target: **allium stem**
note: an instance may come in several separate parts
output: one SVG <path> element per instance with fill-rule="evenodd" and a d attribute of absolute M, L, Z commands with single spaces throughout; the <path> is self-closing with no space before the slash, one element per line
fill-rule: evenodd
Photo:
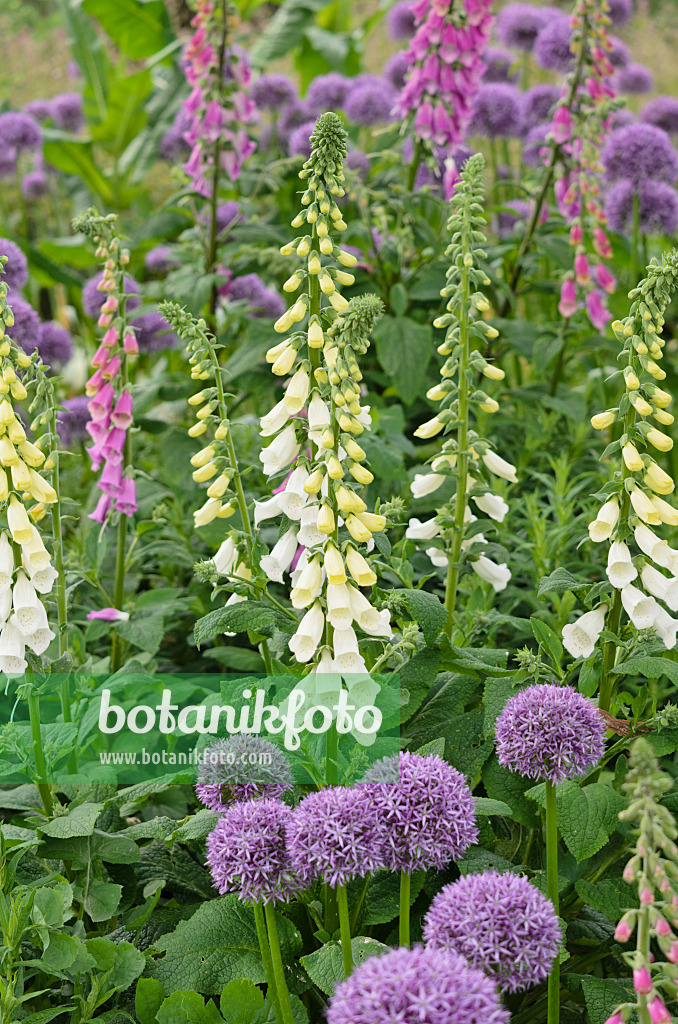
<path fill-rule="evenodd" d="M 632 205 L 632 221 L 631 262 L 631 281 L 634 287 L 638 277 L 638 261 L 640 242 L 640 219 L 639 196 L 637 188 L 634 187 Z"/>
<path fill-rule="evenodd" d="M 295 1024 L 289 1000 L 289 994 L 285 978 L 273 903 L 265 903 L 265 916 L 268 932 L 273 971 L 283 1024 Z"/>
<path fill-rule="evenodd" d="M 30 688 L 28 695 L 28 707 L 33 743 L 36 773 L 38 779 L 37 786 L 47 817 L 53 816 L 53 804 L 51 788 L 47 780 L 47 771 L 42 741 L 40 717 L 39 699 L 35 687 L 35 683 L 32 668 L 28 666 L 25 673 L 26 682 Z"/>
<path fill-rule="evenodd" d="M 422 139 L 417 136 L 409 169 L 407 183 L 407 188 L 409 192 L 413 192 L 416 182 L 417 174 L 420 166 L 423 147 Z"/>
<path fill-rule="evenodd" d="M 547 779 L 545 783 L 546 805 L 546 855 L 547 877 L 547 894 L 553 905 L 557 915 L 559 911 L 558 872 L 558 847 L 556 797 L 556 787 Z M 560 968 L 559 957 L 556 957 L 548 980 L 548 1024 L 558 1024 L 560 1007 Z"/>
<path fill-rule="evenodd" d="M 275 980 L 272 960 L 266 930 L 263 906 L 260 902 L 254 902 L 253 907 L 258 940 L 268 987 L 268 995 L 272 1003 L 277 1024 L 283 1024 L 283 1020 Z"/>
<path fill-rule="evenodd" d="M 410 906 L 411 874 L 403 870 L 400 877 L 400 906 L 399 929 L 399 946 L 409 948 L 410 942 Z"/>
<path fill-rule="evenodd" d="M 353 966 L 351 942 L 351 933 L 348 904 L 346 887 L 342 885 L 338 885 L 335 889 L 339 914 L 342 954 L 345 977 L 349 976 L 353 970 Z"/>

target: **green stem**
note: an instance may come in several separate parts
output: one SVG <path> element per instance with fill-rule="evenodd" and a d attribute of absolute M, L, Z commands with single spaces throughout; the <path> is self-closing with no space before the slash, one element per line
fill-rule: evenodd
<path fill-rule="evenodd" d="M 421 139 L 417 137 L 413 152 L 412 160 L 410 164 L 407 181 L 407 188 L 410 193 L 414 190 L 417 175 L 421 160 L 423 149 L 423 144 Z"/>
<path fill-rule="evenodd" d="M 409 948 L 410 942 L 410 907 L 411 875 L 407 872 L 403 870 L 400 877 L 400 906 L 399 929 L 399 946 Z"/>
<path fill-rule="evenodd" d="M 128 517 L 121 513 L 118 525 L 116 561 L 113 606 L 118 609 L 122 609 L 124 598 L 125 570 L 126 566 L 125 550 L 126 546 L 127 522 Z M 122 638 L 115 631 L 112 638 L 111 661 L 111 674 L 115 674 L 122 667 L 124 644 Z"/>
<path fill-rule="evenodd" d="M 638 276 L 638 262 L 640 242 L 639 197 L 637 190 L 634 189 L 633 196 L 632 219 L 631 266 L 631 286 L 635 287 Z"/>
<path fill-rule="evenodd" d="M 649 968 L 651 962 L 650 955 L 650 911 L 648 906 L 641 906 L 639 913 L 637 940 L 637 950 L 640 954 L 643 965 Z M 638 1012 L 640 1024 L 651 1024 L 651 1019 L 648 1008 L 648 998 L 646 994 L 638 993 Z M 647 856 L 645 859 L 645 867 L 647 871 Z"/>
<path fill-rule="evenodd" d="M 275 980 L 271 955 L 266 930 L 263 906 L 260 902 L 256 902 L 253 906 L 258 941 L 268 987 L 268 995 L 272 1003 L 277 1024 L 283 1024 L 283 1020 Z"/>
<path fill-rule="evenodd" d="M 556 788 L 548 779 L 545 784 L 546 798 L 546 840 L 547 894 L 553 905 L 557 915 L 559 912 L 558 867 L 558 847 L 556 797 Z M 547 1020 L 548 1024 L 558 1024 L 560 1005 L 560 966 L 558 956 L 553 965 L 548 981 L 548 1011 Z"/>
<path fill-rule="evenodd" d="M 281 1012 L 281 1017 L 283 1024 L 294 1024 L 289 998 L 289 994 L 286 983 L 273 904 L 265 903 L 265 915 L 268 932 L 273 971 Z"/>
<path fill-rule="evenodd" d="M 344 972 L 346 978 L 350 975 L 353 969 L 353 965 L 351 943 L 351 933 L 347 894 L 346 887 L 342 885 L 337 885 L 335 889 L 339 915 L 341 938 L 341 943 Z"/>
<path fill-rule="evenodd" d="M 338 783 L 338 737 L 336 721 L 333 721 L 326 734 L 326 780 L 328 786 L 336 786 Z"/>
<path fill-rule="evenodd" d="M 28 696 L 28 707 L 33 744 L 36 773 L 38 780 L 37 785 L 46 815 L 51 818 L 53 814 L 53 804 L 51 788 L 48 782 L 47 771 L 42 741 L 40 718 L 39 698 L 35 689 L 34 677 L 32 669 L 28 667 L 25 674 L 26 681 L 30 688 Z"/>

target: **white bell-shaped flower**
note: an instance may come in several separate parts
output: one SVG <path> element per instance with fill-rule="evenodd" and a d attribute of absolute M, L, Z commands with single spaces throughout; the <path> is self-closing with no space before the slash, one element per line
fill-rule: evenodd
<path fill-rule="evenodd" d="M 261 451 L 259 457 L 263 465 L 263 471 L 266 476 L 271 476 L 288 466 L 298 455 L 301 447 L 296 435 L 295 425 L 291 424 L 283 429 L 268 446 Z"/>
<path fill-rule="evenodd" d="M 359 652 L 357 637 L 353 627 L 342 630 L 335 630 L 333 636 L 334 663 L 335 667 L 342 675 L 364 671 L 364 661 Z"/>
<path fill-rule="evenodd" d="M 657 599 L 665 602 L 673 612 L 678 611 L 678 577 L 667 577 L 652 566 L 646 564 L 641 571 L 641 580 L 645 589 Z"/>
<path fill-rule="evenodd" d="M 283 428 L 289 418 L 291 413 L 285 405 L 282 399 L 266 414 L 260 418 L 260 434 L 264 437 L 268 437 L 273 435 Z"/>
<path fill-rule="evenodd" d="M 277 494 L 264 501 L 255 501 L 254 512 L 254 524 L 257 528 L 261 522 L 277 516 L 281 513 L 280 495 Z"/>
<path fill-rule="evenodd" d="M 6 622 L 0 634 L 0 671 L 8 675 L 19 675 L 26 671 L 27 665 L 25 658 L 25 641 L 19 630 L 10 622 Z"/>
<path fill-rule="evenodd" d="M 472 499 L 478 508 L 494 520 L 498 522 L 502 522 L 509 511 L 509 506 L 502 497 L 490 492 L 480 495 L 472 495 Z"/>
<path fill-rule="evenodd" d="M 509 463 L 492 450 L 488 449 L 482 456 L 482 460 L 490 472 L 510 482 L 517 482 L 516 467 Z"/>
<path fill-rule="evenodd" d="M 237 549 L 235 541 L 230 537 L 223 541 L 213 558 L 213 561 L 217 572 L 221 575 L 230 575 L 232 571 L 237 553 Z"/>
<path fill-rule="evenodd" d="M 12 593 L 11 588 L 0 592 L 0 625 L 7 621 L 10 616 L 12 608 Z"/>
<path fill-rule="evenodd" d="M 22 556 L 29 574 L 49 567 L 51 563 L 51 557 L 44 544 L 38 531 L 34 525 L 31 540 L 22 546 Z"/>
<path fill-rule="evenodd" d="M 56 635 L 49 627 L 36 630 L 33 634 L 24 638 L 26 646 L 36 655 L 40 655 L 45 652 Z"/>
<path fill-rule="evenodd" d="M 612 498 L 605 502 L 598 512 L 596 519 L 589 524 L 588 528 L 591 541 L 599 543 L 609 539 L 619 519 L 619 505 L 616 498 Z"/>
<path fill-rule="evenodd" d="M 14 553 L 6 532 L 4 530 L 0 535 L 0 591 L 8 590 L 11 586 L 13 577 L 14 563 Z"/>
<path fill-rule="evenodd" d="M 422 523 L 418 518 L 411 518 L 405 535 L 408 540 L 430 540 L 439 535 L 441 526 L 434 518 Z"/>
<path fill-rule="evenodd" d="M 315 390 L 308 407 L 308 418 L 309 430 L 312 432 L 318 432 L 330 425 L 330 409 L 320 396 L 319 392 Z"/>
<path fill-rule="evenodd" d="M 285 515 L 292 520 L 298 521 L 304 508 L 309 500 L 309 495 L 302 489 L 309 476 L 306 466 L 298 466 L 291 474 L 285 485 L 284 489 L 277 495 L 280 508 Z"/>
<path fill-rule="evenodd" d="M 667 649 L 673 649 L 676 645 L 676 634 L 678 630 L 678 619 L 673 618 L 660 606 L 653 624 L 655 630 Z"/>
<path fill-rule="evenodd" d="M 481 579 L 491 584 L 496 593 L 505 589 L 511 577 L 511 573 L 506 563 L 496 563 L 485 556 L 481 556 L 478 560 L 472 561 L 471 565 L 473 569 Z"/>
<path fill-rule="evenodd" d="M 420 498 L 436 491 L 445 482 L 446 476 L 442 474 L 431 473 L 429 474 L 415 474 L 414 479 L 410 485 L 411 492 L 414 498 Z"/>
<path fill-rule="evenodd" d="M 325 542 L 326 537 L 317 527 L 319 504 L 315 502 L 312 504 L 306 505 L 302 510 L 300 518 L 300 527 L 298 535 L 299 543 L 308 548 L 317 548 Z"/>
<path fill-rule="evenodd" d="M 607 605 L 601 605 L 600 607 L 581 616 L 573 623 L 567 624 L 562 631 L 563 644 L 566 650 L 575 658 L 587 658 L 591 656 L 604 626 Z"/>
<path fill-rule="evenodd" d="M 614 541 L 610 546 L 606 571 L 611 584 L 616 588 L 621 589 L 628 585 L 637 577 L 638 573 L 632 561 L 630 551 L 626 543 Z"/>
<path fill-rule="evenodd" d="M 325 620 L 322 609 L 319 603 L 315 602 L 302 619 L 295 633 L 290 640 L 288 646 L 299 662 L 305 663 L 311 660 L 317 649 L 324 630 Z"/>
<path fill-rule="evenodd" d="M 261 558 L 260 563 L 261 568 L 272 581 L 283 583 L 283 574 L 290 568 L 298 547 L 296 530 L 292 527 L 276 542 L 270 554 Z"/>
<path fill-rule="evenodd" d="M 56 570 L 50 565 L 47 568 L 39 570 L 31 574 L 31 583 L 35 590 L 42 594 L 47 594 L 51 593 L 54 583 L 58 577 Z"/>
<path fill-rule="evenodd" d="M 435 567 L 440 568 L 447 568 L 449 562 L 448 555 L 441 549 L 432 547 L 427 549 L 426 548 L 426 553 Z"/>
<path fill-rule="evenodd" d="M 334 584 L 329 583 L 326 590 L 327 608 L 327 618 L 335 630 L 345 630 L 351 627 L 353 619 L 350 590 L 346 583 Z"/>
<path fill-rule="evenodd" d="M 38 629 L 46 626 L 47 620 L 44 608 L 33 586 L 28 580 L 23 570 L 19 570 L 12 592 L 12 601 L 16 620 L 15 625 L 24 636 L 30 635 Z"/>
<path fill-rule="evenodd" d="M 642 523 L 635 528 L 634 535 L 637 544 L 641 551 L 649 557 L 655 564 L 671 570 L 678 554 L 675 550 L 670 547 L 667 542 L 657 537 L 651 529 Z"/>
<path fill-rule="evenodd" d="M 621 591 L 622 604 L 627 614 L 636 628 L 643 629 L 651 627 L 654 623 L 660 608 L 654 597 L 648 596 L 638 588 L 629 583 Z"/>
<path fill-rule="evenodd" d="M 292 590 L 290 596 L 293 607 L 300 609 L 308 607 L 318 596 L 322 585 L 323 576 L 322 561 L 317 557 L 308 560 Z"/>

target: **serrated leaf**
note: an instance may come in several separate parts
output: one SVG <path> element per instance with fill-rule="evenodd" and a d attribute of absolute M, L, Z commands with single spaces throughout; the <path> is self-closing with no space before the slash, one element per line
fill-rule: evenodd
<path fill-rule="evenodd" d="M 525 794 L 531 787 L 531 781 L 499 765 L 496 755 L 494 753 L 483 768 L 482 776 L 486 791 L 490 798 L 501 800 L 505 798 L 512 808 L 512 816 L 514 820 L 528 827 L 537 827 L 538 819 L 534 806 Z"/>
<path fill-rule="evenodd" d="M 639 656 L 622 663 L 612 669 L 613 674 L 622 675 L 637 675 L 654 680 L 665 674 L 673 683 L 678 683 L 678 663 L 663 657 L 645 657 Z"/>
<path fill-rule="evenodd" d="M 409 613 L 421 629 L 426 643 L 431 644 L 436 640 L 444 628 L 447 620 L 447 611 L 442 603 L 436 596 L 425 591 L 413 589 L 405 589 L 394 592 L 403 599 L 403 601 Z"/>
<path fill-rule="evenodd" d="M 416 753 L 422 755 L 435 755 L 442 758 L 444 756 L 445 746 L 445 737 L 441 737 L 436 739 L 432 740 L 417 748 Z"/>
<path fill-rule="evenodd" d="M 194 991 L 178 991 L 171 994 L 162 1004 L 157 1012 L 157 1018 L 158 1024 L 220 1024 L 224 1020 L 211 999 L 206 1003 L 204 998 Z"/>
<path fill-rule="evenodd" d="M 625 805 L 624 799 L 610 787 L 597 782 L 581 787 L 576 782 L 566 781 L 556 787 L 557 823 L 566 846 L 575 857 L 578 863 L 592 856 L 602 848 L 619 824 L 618 813 Z M 545 807 L 545 788 L 543 783 L 527 791 L 527 797 L 538 802 L 541 807 Z"/>
<path fill-rule="evenodd" d="M 513 814 L 511 807 L 503 801 L 484 797 L 475 797 L 475 804 L 476 814 L 482 816 L 496 815 L 509 816 Z"/>
<path fill-rule="evenodd" d="M 560 665 L 563 654 L 563 647 L 559 637 L 547 624 L 535 617 L 531 617 L 530 622 L 534 635 L 537 641 L 551 657 L 556 665 Z"/>
<path fill-rule="evenodd" d="M 103 808 L 103 803 L 85 803 L 76 807 L 66 815 L 56 818 L 39 829 L 40 834 L 54 838 L 67 838 L 88 836 L 93 834 L 96 822 Z"/>
<path fill-rule="evenodd" d="M 582 588 L 586 586 L 564 568 L 558 568 L 550 574 L 540 579 L 538 591 L 538 596 L 540 597 L 548 593 L 554 593 L 559 594 L 569 591 L 574 591 Z"/>
<path fill-rule="evenodd" d="M 198 648 L 206 641 L 218 635 L 228 632 L 237 633 L 263 629 L 273 624 L 276 619 L 275 610 L 250 601 L 214 610 L 196 622 L 194 628 L 194 636 Z"/>
<path fill-rule="evenodd" d="M 588 976 L 581 976 L 581 983 L 586 1003 L 586 1007 L 591 1020 L 591 1024 L 604 1024 L 613 1013 L 617 1006 L 629 1000 L 629 995 L 619 982 L 612 979 L 604 979 Z"/>
<path fill-rule="evenodd" d="M 364 914 L 361 920 L 361 927 L 365 927 L 388 923 L 398 917 L 400 905 L 400 880 L 399 875 L 380 871 L 369 882 L 364 902 Z M 410 905 L 413 905 L 423 886 L 425 878 L 425 872 L 419 871 L 412 874 L 410 893 Z"/>
<path fill-rule="evenodd" d="M 90 883 L 84 905 L 87 913 L 93 922 L 107 921 L 114 915 L 122 897 L 122 886 L 116 883 L 108 882 L 98 879 L 93 879 Z"/>
<path fill-rule="evenodd" d="M 326 944 L 317 951 L 300 958 L 301 963 L 314 983 L 323 992 L 327 995 L 331 995 L 336 984 L 344 980 L 344 970 L 341 947 L 338 942 L 333 941 Z M 351 948 L 355 967 L 369 957 L 382 954 L 388 951 L 389 947 L 374 939 L 362 936 L 351 939 Z"/>
<path fill-rule="evenodd" d="M 594 884 L 585 879 L 579 879 L 575 884 L 576 892 L 585 903 L 604 914 L 612 921 L 616 923 L 626 911 L 638 906 L 638 897 L 634 889 L 620 878 L 615 879 L 601 879 Z"/>
<path fill-rule="evenodd" d="M 185 842 L 191 840 L 200 840 L 205 839 L 214 828 L 218 819 L 216 814 L 206 809 L 202 809 L 196 814 L 192 816 L 177 829 L 172 834 L 172 840 L 180 840 Z"/>

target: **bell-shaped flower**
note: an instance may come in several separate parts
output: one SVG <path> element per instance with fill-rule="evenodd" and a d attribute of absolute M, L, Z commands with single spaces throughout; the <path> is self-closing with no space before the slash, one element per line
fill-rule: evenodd
<path fill-rule="evenodd" d="M 254 510 L 254 524 L 257 528 L 261 522 L 279 515 L 281 511 L 280 498 L 280 494 L 276 494 L 264 501 L 255 501 Z"/>
<path fill-rule="evenodd" d="M 260 563 L 261 568 L 272 581 L 283 583 L 283 574 L 289 569 L 297 550 L 297 536 L 295 528 L 290 528 L 275 544 L 270 554 L 261 558 Z"/>
<path fill-rule="evenodd" d="M 411 492 L 414 498 L 420 498 L 436 491 L 445 482 L 446 476 L 442 474 L 434 473 L 429 474 L 415 474 L 414 479 L 410 485 Z"/>
<path fill-rule="evenodd" d="M 310 389 L 310 378 L 307 370 L 302 365 L 295 373 L 287 386 L 283 400 L 284 405 L 291 415 L 299 413 L 305 405 Z"/>
<path fill-rule="evenodd" d="M 319 602 L 315 602 L 302 619 L 295 633 L 288 643 L 289 648 L 299 662 L 306 663 L 314 656 L 323 633 L 325 621 L 322 609 Z"/>
<path fill-rule="evenodd" d="M 25 658 L 25 641 L 19 630 L 10 622 L 6 622 L 0 634 L 0 671 L 10 676 L 23 674 L 28 666 Z"/>
<path fill-rule="evenodd" d="M 291 414 L 282 399 L 266 414 L 260 418 L 260 432 L 261 436 L 266 437 L 272 436 L 284 427 Z"/>
<path fill-rule="evenodd" d="M 35 654 L 39 656 L 45 652 L 56 635 L 48 626 L 35 630 L 31 635 L 24 637 L 26 646 Z"/>
<path fill-rule="evenodd" d="M 342 686 L 341 676 L 337 673 L 330 648 L 322 647 L 319 660 L 307 678 L 308 681 L 313 680 L 314 688 L 314 697 L 317 704 L 327 707 L 331 707 L 338 701 Z"/>
<path fill-rule="evenodd" d="M 664 495 L 671 494 L 675 488 L 673 478 L 654 462 L 651 462 L 643 479 L 644 484 L 652 490 L 655 494 Z"/>
<path fill-rule="evenodd" d="M 280 509 L 288 518 L 296 521 L 300 519 L 303 510 L 309 499 L 308 493 L 304 490 L 304 486 L 309 476 L 306 466 L 298 466 L 293 470 L 285 484 L 284 489 L 280 491 L 277 496 Z"/>
<path fill-rule="evenodd" d="M 14 553 L 6 532 L 2 531 L 0 535 L 0 592 L 6 592 L 11 586 L 13 577 L 14 565 Z M 33 530 L 32 524 L 29 524 Z"/>
<path fill-rule="evenodd" d="M 37 629 L 48 625 L 45 610 L 33 586 L 28 580 L 23 570 L 19 570 L 12 592 L 12 600 L 16 621 L 15 625 L 24 636 L 29 635 Z"/>
<path fill-rule="evenodd" d="M 615 496 L 603 504 L 599 510 L 596 519 L 589 524 L 588 528 L 591 541 L 598 543 L 609 539 L 619 519 L 619 505 Z"/>
<path fill-rule="evenodd" d="M 29 574 L 38 570 L 47 568 L 51 563 L 50 555 L 45 546 L 38 530 L 34 526 L 33 528 L 31 540 L 22 546 L 22 557 Z"/>
<path fill-rule="evenodd" d="M 7 516 L 9 529 L 12 539 L 15 543 L 24 544 L 31 540 L 32 536 L 32 524 L 29 519 L 24 505 L 13 495 L 11 495 L 7 512 Z"/>
<path fill-rule="evenodd" d="M 350 588 L 346 583 L 340 584 L 328 583 L 326 592 L 327 608 L 327 619 L 335 630 L 345 630 L 351 626 L 353 619 Z"/>
<path fill-rule="evenodd" d="M 622 604 L 627 614 L 636 628 L 643 629 L 652 627 L 660 608 L 653 596 L 648 597 L 645 593 L 635 586 L 628 584 L 622 588 L 621 594 Z"/>
<path fill-rule="evenodd" d="M 640 524 L 635 528 L 634 535 L 637 544 L 641 551 L 646 555 L 657 565 L 671 570 L 676 559 L 678 552 L 671 548 L 666 541 L 659 539 L 646 525 Z"/>
<path fill-rule="evenodd" d="M 316 503 L 305 506 L 301 513 L 300 520 L 300 528 L 298 534 L 298 542 L 307 548 L 316 548 L 325 542 L 326 537 L 317 527 L 319 505 Z"/>
<path fill-rule="evenodd" d="M 632 561 L 630 552 L 627 544 L 615 540 L 610 546 L 606 571 L 611 584 L 616 588 L 622 588 L 628 585 L 637 577 L 638 573 Z"/>
<path fill-rule="evenodd" d="M 217 573 L 221 575 L 230 575 L 234 565 L 237 554 L 237 549 L 236 544 L 233 538 L 230 537 L 223 541 L 213 558 L 213 560 Z"/>
<path fill-rule="evenodd" d="M 652 566 L 646 564 L 641 571 L 641 580 L 645 589 L 657 599 L 665 602 L 672 611 L 678 611 L 678 577 L 667 577 Z"/>
<path fill-rule="evenodd" d="M 37 592 L 43 594 L 48 594 L 52 591 L 53 585 L 58 577 L 56 570 L 50 565 L 48 567 L 38 570 L 31 574 L 31 583 Z"/>
<path fill-rule="evenodd" d="M 449 561 L 448 555 L 441 549 L 434 547 L 426 548 L 426 553 L 433 565 L 437 568 L 447 568 Z"/>
<path fill-rule="evenodd" d="M 352 577 L 359 586 L 371 586 L 376 583 L 377 577 L 363 556 L 354 547 L 349 546 L 346 553 L 346 563 Z"/>
<path fill-rule="evenodd" d="M 654 494 L 651 500 L 651 504 L 659 521 L 668 525 L 674 526 L 678 525 L 678 511 L 666 501 Z"/>
<path fill-rule="evenodd" d="M 634 487 L 631 491 L 630 498 L 633 509 L 640 519 L 645 523 L 651 525 L 659 525 L 662 520 L 652 500 L 638 487 Z"/>
<path fill-rule="evenodd" d="M 418 518 L 411 518 L 405 535 L 408 540 L 430 540 L 439 535 L 441 527 L 439 523 L 434 518 L 422 523 Z"/>
<path fill-rule="evenodd" d="M 517 482 L 516 469 L 514 466 L 503 459 L 495 452 L 489 448 L 482 456 L 482 460 L 490 472 L 511 482 Z"/>
<path fill-rule="evenodd" d="M 678 630 L 678 619 L 673 618 L 662 608 L 658 605 L 658 610 L 653 625 L 655 630 L 667 649 L 673 649 L 676 645 L 676 634 Z"/>
<path fill-rule="evenodd" d="M 607 605 L 601 605 L 600 607 L 581 616 L 573 623 L 567 624 L 562 631 L 563 644 L 566 650 L 575 658 L 587 658 L 591 656 L 604 626 Z"/>
<path fill-rule="evenodd" d="M 308 607 L 315 599 L 319 595 L 322 584 L 323 574 L 321 562 L 319 557 L 314 557 L 308 561 L 306 566 L 302 570 L 291 591 L 290 597 L 293 607 L 300 609 Z"/>
<path fill-rule="evenodd" d="M 330 425 L 330 410 L 328 406 L 317 391 L 314 391 L 308 407 L 308 423 L 310 432 L 318 432 Z"/>
<path fill-rule="evenodd" d="M 194 525 L 197 528 L 207 525 L 216 518 L 222 507 L 222 502 L 218 499 L 210 499 L 205 502 L 203 506 L 194 512 Z"/>
<path fill-rule="evenodd" d="M 347 578 L 343 559 L 341 554 L 337 547 L 332 543 L 328 543 L 325 549 L 324 556 L 324 566 L 327 576 L 329 584 L 338 584 L 345 583 Z"/>
<path fill-rule="evenodd" d="M 334 667 L 343 674 L 348 673 L 360 672 L 364 670 L 364 661 L 359 653 L 359 647 L 357 637 L 353 628 L 350 625 L 347 629 L 333 631 Z"/>
<path fill-rule="evenodd" d="M 482 555 L 478 560 L 471 562 L 471 566 L 480 578 L 491 584 L 496 593 L 505 589 L 511 577 L 511 573 L 506 563 L 496 563 L 487 557 Z"/>
<path fill-rule="evenodd" d="M 298 455 L 301 447 L 297 438 L 294 425 L 290 424 L 282 430 L 268 446 L 261 451 L 259 457 L 263 465 L 263 470 L 266 476 L 271 476 L 288 466 Z"/>
<path fill-rule="evenodd" d="M 472 499 L 478 508 L 494 520 L 502 523 L 510 508 L 503 498 L 490 492 L 480 495 L 472 495 Z"/>

